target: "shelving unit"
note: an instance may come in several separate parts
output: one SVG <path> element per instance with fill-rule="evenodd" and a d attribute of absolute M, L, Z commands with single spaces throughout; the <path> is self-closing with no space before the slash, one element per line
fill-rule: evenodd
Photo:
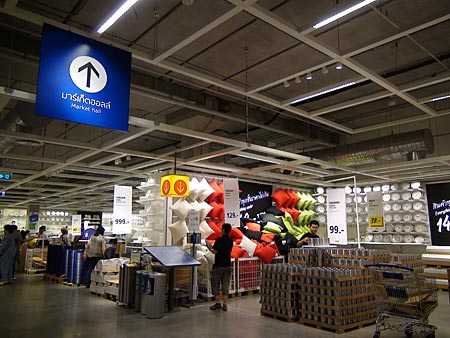
<path fill-rule="evenodd" d="M 440 289 L 444 289 L 449 290 L 449 278 L 447 270 L 450 268 L 450 246 L 427 246 L 426 251 L 422 256 L 422 260 L 425 265 L 424 273 L 426 277 L 432 278 L 436 278 L 436 286 Z"/>
<path fill-rule="evenodd" d="M 18 229 L 26 229 L 27 227 L 27 210 L 25 209 L 7 208 L 2 208 L 4 209 L 0 209 L 1 213 L 0 214 L 0 219 L 2 224 L 11 224 L 12 221 L 15 221 L 17 226 L 18 226 Z"/>
<path fill-rule="evenodd" d="M 46 231 L 47 235 L 59 235 L 62 227 L 67 227 L 71 230 L 72 220 L 72 211 L 50 210 L 41 210 L 39 213 L 39 225 L 45 225 L 47 230 Z"/>
<path fill-rule="evenodd" d="M 363 189 L 359 188 L 360 192 L 354 193 L 347 193 L 346 198 L 348 237 L 351 241 L 353 237 L 357 238 L 356 229 L 356 212 L 358 214 L 361 236 L 363 243 L 377 244 L 385 244 L 389 243 L 394 244 L 410 245 L 415 243 L 420 244 L 430 244 L 430 238 L 426 194 L 425 190 L 420 187 L 413 189 L 406 183 L 389 186 L 384 186 L 382 190 L 385 227 L 384 231 L 368 228 L 368 215 L 366 198 L 367 194 Z M 326 202 L 322 204 L 318 203 L 315 208 L 319 222 L 326 220 Z M 355 210 L 356 206 L 355 199 L 358 198 L 358 210 Z M 317 194 L 314 196 L 322 196 L 326 199 L 326 194 Z"/>

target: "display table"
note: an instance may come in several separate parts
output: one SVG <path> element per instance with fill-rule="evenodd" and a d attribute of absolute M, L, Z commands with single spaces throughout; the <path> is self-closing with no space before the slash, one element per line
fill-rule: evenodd
<path fill-rule="evenodd" d="M 165 267 L 169 270 L 168 310 L 172 311 L 174 307 L 174 269 L 178 267 L 189 267 L 198 266 L 202 264 L 192 256 L 184 251 L 178 246 L 156 246 L 154 247 L 144 247 L 144 250 L 154 258 Z"/>

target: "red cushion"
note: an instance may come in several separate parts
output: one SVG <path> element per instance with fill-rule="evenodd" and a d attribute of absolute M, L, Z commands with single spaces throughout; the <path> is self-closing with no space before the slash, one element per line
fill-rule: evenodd
<path fill-rule="evenodd" d="M 210 204 L 213 208 L 209 213 L 208 215 L 214 222 L 216 218 L 223 219 L 222 215 L 224 211 L 223 208 L 223 204 L 220 204 L 214 201 Z"/>
<path fill-rule="evenodd" d="M 292 216 L 293 219 L 295 223 L 295 221 L 296 221 L 301 212 L 298 210 L 294 208 L 289 208 L 285 210 Z"/>
<path fill-rule="evenodd" d="M 219 195 L 221 191 L 217 183 L 214 179 L 208 183 L 215 191 L 206 199 L 207 202 L 211 204 L 211 202 L 216 201 L 217 201 Z"/>
<path fill-rule="evenodd" d="M 300 198 L 297 194 L 293 189 L 288 189 L 287 192 L 290 198 L 289 202 L 289 206 L 290 208 L 294 208 L 300 199 Z"/>
<path fill-rule="evenodd" d="M 224 203 L 224 181 L 222 181 L 219 185 L 219 194 L 218 199 L 220 203 Z"/>
<path fill-rule="evenodd" d="M 214 240 L 221 237 L 222 235 L 221 229 L 218 227 L 216 223 L 212 221 L 209 221 L 207 222 L 210 227 L 214 232 L 213 234 L 209 235 L 207 239 L 210 240 Z"/>
<path fill-rule="evenodd" d="M 246 253 L 248 252 L 244 250 L 244 252 L 242 256 L 240 257 L 243 258 L 249 258 L 250 257 L 248 253 Z"/>
<path fill-rule="evenodd" d="M 246 225 L 248 229 L 248 230 L 257 231 L 261 231 L 261 227 L 260 224 L 252 222 L 247 222 Z"/>
<path fill-rule="evenodd" d="M 277 252 L 275 249 L 270 246 L 260 246 L 262 247 L 257 247 L 257 249 L 255 251 L 255 256 L 259 257 L 265 264 L 270 264 L 275 256 L 276 256 Z"/>
<path fill-rule="evenodd" d="M 233 227 L 231 230 L 229 235 L 232 240 L 235 241 L 239 239 L 242 239 L 243 235 L 243 233 L 237 227 Z"/>
<path fill-rule="evenodd" d="M 286 202 L 287 204 L 289 200 L 289 196 L 284 190 L 284 189 L 279 188 L 276 192 L 272 194 L 272 198 L 276 203 L 278 207 L 278 208 L 286 206 Z"/>
<path fill-rule="evenodd" d="M 237 258 L 242 257 L 242 256 L 245 252 L 244 248 L 243 250 L 239 245 L 234 245 L 231 252 L 231 258 Z"/>

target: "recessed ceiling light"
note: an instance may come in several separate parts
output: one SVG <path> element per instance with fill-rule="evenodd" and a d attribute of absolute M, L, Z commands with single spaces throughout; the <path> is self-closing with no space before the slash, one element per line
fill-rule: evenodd
<path fill-rule="evenodd" d="M 335 67 L 338 71 L 339 70 L 343 69 L 343 65 L 339 62 L 337 62 Z"/>
<path fill-rule="evenodd" d="M 310 80 L 314 77 L 312 77 L 312 73 L 310 72 L 308 72 L 306 76 L 307 81 L 308 80 Z"/>

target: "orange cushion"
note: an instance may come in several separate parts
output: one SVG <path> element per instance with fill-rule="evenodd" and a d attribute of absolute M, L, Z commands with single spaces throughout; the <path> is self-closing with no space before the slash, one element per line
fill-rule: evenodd
<path fill-rule="evenodd" d="M 265 234 L 264 232 L 261 236 L 261 240 L 265 242 L 269 242 L 269 243 L 273 241 L 275 237 L 275 234 Z"/>
<path fill-rule="evenodd" d="M 214 201 L 210 204 L 213 208 L 209 213 L 208 215 L 214 222 L 216 218 L 223 219 L 222 215 L 224 211 L 224 209 L 223 204 L 220 204 Z"/>
<path fill-rule="evenodd" d="M 248 230 L 257 231 L 261 231 L 261 227 L 260 224 L 252 222 L 247 222 L 246 225 L 248 229 Z"/>
<path fill-rule="evenodd" d="M 287 192 L 290 198 L 289 201 L 289 206 L 290 208 L 294 208 L 300 199 L 300 198 L 297 194 L 293 189 L 288 189 Z"/>
<path fill-rule="evenodd" d="M 245 252 L 244 248 L 243 250 L 239 245 L 234 245 L 231 252 L 231 258 L 237 258 L 242 257 L 242 256 Z"/>
<path fill-rule="evenodd" d="M 211 202 L 216 201 L 217 201 L 219 195 L 221 191 L 217 183 L 213 178 L 213 180 L 209 182 L 209 184 L 215 191 L 211 194 L 210 194 L 206 200 L 207 202 L 211 204 Z"/>

